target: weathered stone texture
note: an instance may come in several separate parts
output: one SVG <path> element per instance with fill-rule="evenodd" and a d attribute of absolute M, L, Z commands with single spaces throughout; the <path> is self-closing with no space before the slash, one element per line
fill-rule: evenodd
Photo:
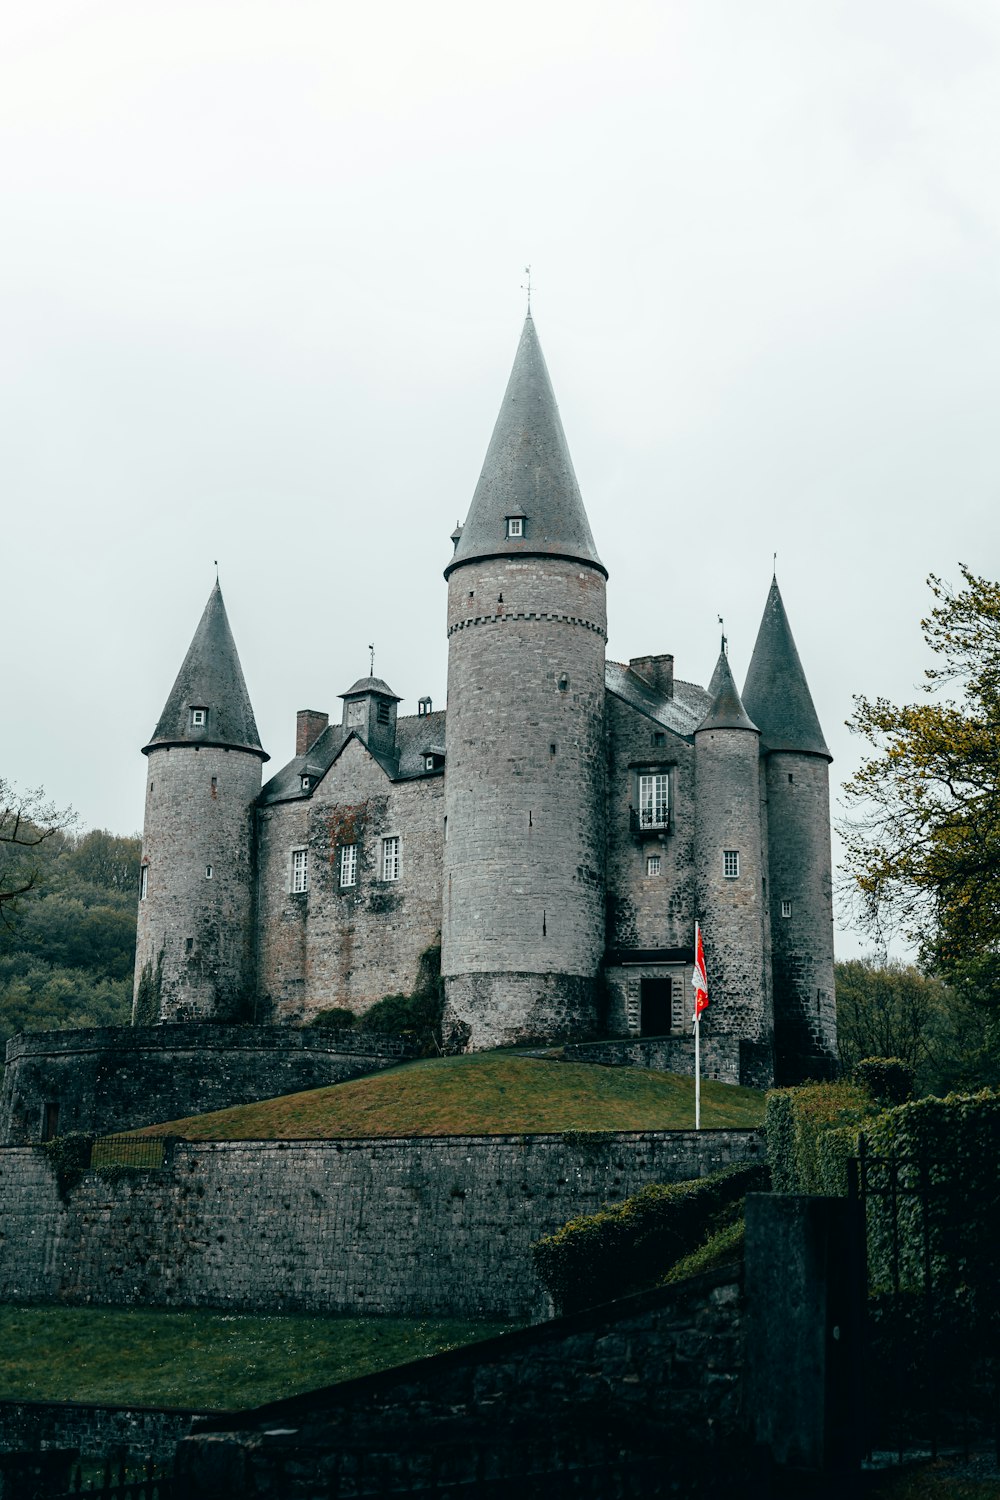
<path fill-rule="evenodd" d="M 605 773 L 603 652 L 606 629 L 604 576 L 595 569 L 555 558 L 487 560 L 457 568 L 449 581 L 449 689 L 442 943 L 442 968 L 446 979 L 476 974 L 563 975 L 594 979 L 603 952 L 605 871 L 604 786 Z M 471 1046 L 482 1046 L 482 1015 L 462 1009 L 467 996 L 462 986 L 448 986 L 448 1021 L 471 1030 Z M 546 986 L 539 985 L 537 1021 L 526 1024 L 537 1035 L 546 1031 Z"/>
<path fill-rule="evenodd" d="M 192 1409 L 151 1408 L 138 1406 L 122 1407 L 77 1402 L 23 1401 L 0 1401 L 0 1453 L 26 1452 L 56 1449 L 77 1450 L 82 1458 L 105 1461 L 114 1453 L 138 1463 L 150 1458 L 161 1464 L 172 1460 L 176 1446 L 189 1432 L 194 1417 L 206 1415 Z"/>
<path fill-rule="evenodd" d="M 441 920 L 444 787 L 441 775 L 393 783 L 359 738 L 352 738 L 309 800 L 269 806 L 258 812 L 259 868 L 258 963 L 261 1018 L 282 1022 L 308 1019 L 322 1009 L 343 1005 L 359 1015 L 387 994 L 411 992 L 417 980 L 420 955 L 439 940 Z M 399 879 L 383 880 L 382 840 L 398 834 L 400 841 Z M 308 849 L 308 890 L 292 893 L 292 850 Z M 357 845 L 356 883 L 341 886 L 340 855 L 344 845 Z"/>
<path fill-rule="evenodd" d="M 151 749 L 148 758 L 142 861 L 146 869 L 146 898 L 139 901 L 136 967 L 136 996 L 144 970 L 151 981 L 159 972 L 159 1015 L 135 1014 L 137 1022 L 244 1019 L 254 990 L 252 826 L 253 806 L 261 787 L 261 759 L 254 754 L 207 745 Z"/>
<path fill-rule="evenodd" d="M 191 1500 L 233 1500 L 237 1497 L 281 1494 L 291 1500 L 403 1492 L 458 1486 L 470 1493 L 549 1494 L 554 1482 L 587 1496 L 669 1493 L 678 1496 L 738 1493 L 748 1476 L 741 1424 L 743 1298 L 739 1284 L 727 1270 L 398 1368 L 241 1414 L 200 1420 L 178 1451 L 178 1474 Z"/>
<path fill-rule="evenodd" d="M 62 1203 L 43 1148 L 15 1147 L 0 1151 L 0 1187 L 6 1208 L 0 1245 L 0 1295 L 9 1301 L 57 1299 L 71 1303 L 211 1306 L 250 1311 L 290 1310 L 377 1314 L 529 1316 L 544 1300 L 530 1258 L 530 1243 L 575 1216 L 631 1194 L 647 1183 L 682 1180 L 763 1155 L 763 1138 L 751 1131 L 617 1133 L 581 1140 L 556 1136 L 418 1138 L 393 1141 L 175 1143 L 164 1169 L 113 1175 L 90 1170 Z"/>
<path fill-rule="evenodd" d="M 0 1144 L 17 1145 L 40 1141 L 47 1105 L 58 1107 L 58 1132 L 113 1133 L 342 1081 L 387 1067 L 416 1054 L 417 1047 L 404 1039 L 361 1032 L 177 1023 L 155 1027 L 99 1028 L 20 1035 L 8 1042 L 0 1105 Z"/>
<path fill-rule="evenodd" d="M 766 899 L 764 887 L 767 871 L 761 841 L 759 736 L 748 729 L 712 728 L 696 733 L 697 807 L 695 850 L 699 919 L 702 926 L 711 1003 L 701 1022 L 704 1036 L 723 1033 L 759 1043 L 770 1042 L 773 1013 L 770 984 L 765 962 Z M 734 877 L 726 875 L 725 851 L 737 854 L 739 874 Z"/>
<path fill-rule="evenodd" d="M 606 1066 L 631 1066 L 689 1076 L 694 1076 L 694 1043 L 689 1024 L 685 1035 L 614 1040 L 566 1045 L 563 1050 L 564 1061 L 599 1064 Z M 704 1034 L 700 1042 L 700 1069 L 702 1077 L 729 1084 L 739 1084 L 741 1080 L 741 1053 L 746 1045 L 734 1036 Z M 684 1014 L 690 1019 L 690 1004 Z"/>
<path fill-rule="evenodd" d="M 691 947 L 695 914 L 693 843 L 695 823 L 695 755 L 693 746 L 610 693 L 607 702 L 608 768 L 608 827 L 607 834 L 608 908 L 607 945 L 610 950 Z M 670 777 L 672 804 L 668 830 L 635 830 L 633 816 L 638 806 L 638 776 L 641 771 L 666 771 Z M 647 875 L 647 860 L 652 854 L 660 857 L 660 873 Z"/>
<path fill-rule="evenodd" d="M 809 1077 L 825 1076 L 835 1069 L 837 1059 L 828 762 L 820 756 L 773 751 L 766 760 L 767 819 L 770 875 L 770 919 L 773 974 L 776 1075 L 780 1083 L 791 1084 Z M 782 901 L 791 902 L 791 916 L 782 916 Z"/>

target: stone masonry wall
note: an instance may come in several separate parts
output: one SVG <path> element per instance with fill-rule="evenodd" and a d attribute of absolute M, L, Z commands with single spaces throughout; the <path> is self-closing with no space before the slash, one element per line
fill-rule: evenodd
<path fill-rule="evenodd" d="M 774 751 L 766 760 L 767 825 L 769 842 L 771 943 L 774 980 L 774 1020 L 777 1081 L 786 1085 L 828 1075 L 837 1067 L 828 763 L 821 757 Z M 791 903 L 791 915 L 782 916 L 782 901 Z"/>
<path fill-rule="evenodd" d="M 608 949 L 691 948 L 695 915 L 693 857 L 695 797 L 694 748 L 609 692 L 607 699 L 608 765 Z M 669 830 L 637 833 L 631 828 L 630 810 L 638 808 L 638 776 L 641 771 L 668 771 L 672 802 Z M 660 856 L 660 872 L 647 875 L 648 856 Z M 615 1028 L 625 1018 L 612 1017 Z"/>
<path fill-rule="evenodd" d="M 606 635 L 605 580 L 598 570 L 560 559 L 523 557 L 487 560 L 458 567 L 449 578 L 449 664 L 442 971 L 446 979 L 447 1021 L 470 1030 L 472 1047 L 488 1046 L 539 1034 L 566 1035 L 568 997 L 550 982 L 515 1016 L 504 1015 L 502 988 L 470 982 L 474 975 L 563 976 L 593 981 L 599 968 L 604 942 L 605 841 L 604 644 Z M 569 1030 L 579 1035 L 594 1029 L 592 1002 Z"/>
<path fill-rule="evenodd" d="M 343 1005 L 359 1015 L 387 994 L 411 992 L 417 979 L 420 955 L 440 939 L 444 793 L 441 774 L 393 783 L 359 739 L 354 737 L 308 799 L 267 807 L 258 812 L 258 1018 L 284 1022 L 307 1019 L 322 1009 Z M 308 849 L 308 890 L 296 894 L 291 891 L 291 857 L 293 848 Z M 389 835 L 400 838 L 399 879 L 383 880 L 382 840 Z M 351 887 L 340 885 L 340 850 L 349 843 L 357 846 L 356 881 Z"/>
<path fill-rule="evenodd" d="M 28 1452 L 46 1449 L 76 1449 L 82 1458 L 105 1460 L 114 1453 L 135 1460 L 154 1459 L 158 1464 L 172 1460 L 177 1443 L 189 1432 L 193 1418 L 201 1414 L 194 1411 L 165 1408 L 121 1407 L 72 1402 L 30 1402 L 0 1401 L 0 1453 Z"/>
<path fill-rule="evenodd" d="M 18 1035 L 9 1042 L 0 1103 L 0 1144 L 17 1145 L 41 1141 L 46 1105 L 58 1106 L 57 1133 L 81 1132 L 94 1135 L 133 1130 L 143 1126 L 342 1081 L 387 1067 L 414 1055 L 418 1048 L 402 1038 L 354 1032 L 181 1023 L 156 1027 L 100 1028 Z"/>
<path fill-rule="evenodd" d="M 252 809 L 261 785 L 261 759 L 253 754 L 207 745 L 155 749 L 148 756 L 142 860 L 146 873 L 146 897 L 138 902 L 135 1019 L 139 1024 L 196 1019 L 219 1021 L 250 1019 L 246 1008 L 253 993 L 252 904 L 253 900 Z M 140 983 L 144 970 L 151 981 L 159 974 L 159 995 L 144 1013 L 140 1003 Z"/>
<path fill-rule="evenodd" d="M 190 1500 L 225 1500 L 277 1493 L 291 1500 L 404 1492 L 462 1485 L 461 1493 L 496 1496 L 568 1493 L 598 1497 L 629 1494 L 705 1495 L 705 1475 L 712 1476 L 712 1494 L 747 1494 L 748 1454 L 741 1428 L 743 1297 L 732 1268 L 350 1382 L 239 1414 L 200 1420 L 178 1451 L 178 1476 Z"/>
<path fill-rule="evenodd" d="M 764 1155 L 761 1135 L 748 1131 L 691 1131 L 572 1136 L 463 1137 L 315 1142 L 176 1142 L 162 1170 L 112 1174 L 89 1170 L 62 1202 L 43 1147 L 0 1149 L 0 1189 L 5 1207 L 0 1239 L 0 1297 L 8 1301 L 55 1300 L 109 1305 L 208 1306 L 244 1311 L 311 1311 L 376 1314 L 528 1317 L 544 1304 L 530 1256 L 530 1243 L 575 1216 L 629 1196 L 647 1183 L 683 1180 Z"/>
<path fill-rule="evenodd" d="M 671 1036 L 612 1040 L 564 1046 L 563 1054 L 566 1061 L 598 1064 L 608 1066 L 630 1066 L 689 1076 L 694 1076 L 694 1038 L 689 1034 L 685 1036 Z M 703 1035 L 700 1042 L 700 1076 L 729 1084 L 739 1084 L 741 1075 L 740 1061 L 741 1043 L 736 1037 Z"/>

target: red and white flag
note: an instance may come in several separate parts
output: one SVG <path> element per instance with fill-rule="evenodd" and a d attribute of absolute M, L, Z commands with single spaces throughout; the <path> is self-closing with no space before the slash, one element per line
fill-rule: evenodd
<path fill-rule="evenodd" d="M 707 1009 L 709 1002 L 707 978 L 703 945 L 700 927 L 696 920 L 695 929 L 695 949 L 694 968 L 691 981 L 695 991 L 694 1021 L 696 1022 L 703 1011 Z"/>

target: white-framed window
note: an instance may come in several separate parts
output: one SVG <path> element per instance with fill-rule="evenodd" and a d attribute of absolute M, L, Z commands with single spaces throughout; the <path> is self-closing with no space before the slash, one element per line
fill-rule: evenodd
<path fill-rule="evenodd" d="M 310 790 L 312 783 L 311 777 L 308 775 L 302 775 L 300 779 L 301 783 L 301 790 L 306 791 Z"/>
<path fill-rule="evenodd" d="M 789 899 L 783 899 L 781 902 L 781 918 L 791 918 L 792 914 L 792 901 Z"/>
<path fill-rule="evenodd" d="M 435 761 L 433 755 L 426 755 L 424 758 L 424 764 L 425 770 L 430 771 L 435 768 Z"/>
<path fill-rule="evenodd" d="M 355 885 L 357 880 L 357 843 L 340 846 L 340 887 L 351 887 Z"/>
<path fill-rule="evenodd" d="M 192 727 L 206 727 L 208 710 L 204 707 L 192 707 L 191 712 L 191 723 Z"/>
<path fill-rule="evenodd" d="M 214 872 L 214 868 L 212 864 L 207 864 L 205 867 L 205 878 L 209 880 L 213 878 Z"/>
<path fill-rule="evenodd" d="M 304 848 L 292 850 L 291 861 L 291 892 L 297 894 L 306 892 L 308 888 L 308 850 Z"/>
<path fill-rule="evenodd" d="M 739 851 L 733 850 L 725 850 L 723 853 L 723 869 L 724 877 L 728 879 L 734 879 L 739 877 L 740 873 L 740 858 Z"/>
<path fill-rule="evenodd" d="M 398 879 L 400 874 L 400 836 L 391 836 L 382 839 L 382 880 L 387 881 L 394 881 Z"/>
<path fill-rule="evenodd" d="M 641 828 L 666 828 L 669 823 L 669 775 L 665 770 L 640 774 L 638 780 L 639 822 Z"/>
<path fill-rule="evenodd" d="M 523 537 L 523 517 L 507 517 L 507 533 L 508 537 Z"/>
<path fill-rule="evenodd" d="M 147 899 L 148 889 L 148 866 L 144 864 L 140 870 L 139 897 L 140 901 Z"/>
<path fill-rule="evenodd" d="M 650 854 L 646 860 L 646 872 L 647 876 L 658 876 L 661 872 L 661 856 L 658 854 Z"/>

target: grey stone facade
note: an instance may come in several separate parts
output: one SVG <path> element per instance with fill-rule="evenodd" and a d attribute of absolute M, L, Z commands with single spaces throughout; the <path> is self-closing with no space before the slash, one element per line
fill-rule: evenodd
<path fill-rule="evenodd" d="M 580 1139 L 567 1135 L 171 1143 L 164 1168 L 128 1172 L 91 1170 L 62 1197 L 44 1147 L 0 1148 L 0 1184 L 5 1210 L 0 1236 L 0 1297 L 9 1302 L 53 1301 L 99 1305 L 198 1306 L 262 1312 L 290 1311 L 380 1315 L 529 1317 L 544 1312 L 548 1301 L 535 1275 L 529 1246 L 573 1217 L 625 1198 L 647 1184 L 687 1180 L 739 1162 L 764 1160 L 763 1136 L 747 1129 L 693 1132 L 614 1132 Z"/>
<path fill-rule="evenodd" d="M 304 1024 L 332 1006 L 363 1013 L 385 995 L 413 990 L 422 954 L 441 943 L 449 1044 L 472 1049 L 532 1040 L 690 1036 L 694 922 L 703 926 L 711 1002 L 701 1026 L 706 1044 L 716 1041 L 720 1077 L 738 1055 L 740 1081 L 759 1085 L 827 1073 L 836 1065 L 827 751 L 776 584 L 771 588 L 742 700 L 724 652 L 707 690 L 676 677 L 665 652 L 620 663 L 605 660 L 607 574 L 596 551 L 533 322 L 528 318 L 474 499 L 447 566 L 448 710 L 399 714 L 400 698 L 380 678 L 362 678 L 344 693 L 340 715 L 308 708 L 297 715 L 295 758 L 259 789 L 261 746 L 217 585 L 150 745 L 136 1002 L 137 1021 L 246 1018 L 269 1024 Z"/>

